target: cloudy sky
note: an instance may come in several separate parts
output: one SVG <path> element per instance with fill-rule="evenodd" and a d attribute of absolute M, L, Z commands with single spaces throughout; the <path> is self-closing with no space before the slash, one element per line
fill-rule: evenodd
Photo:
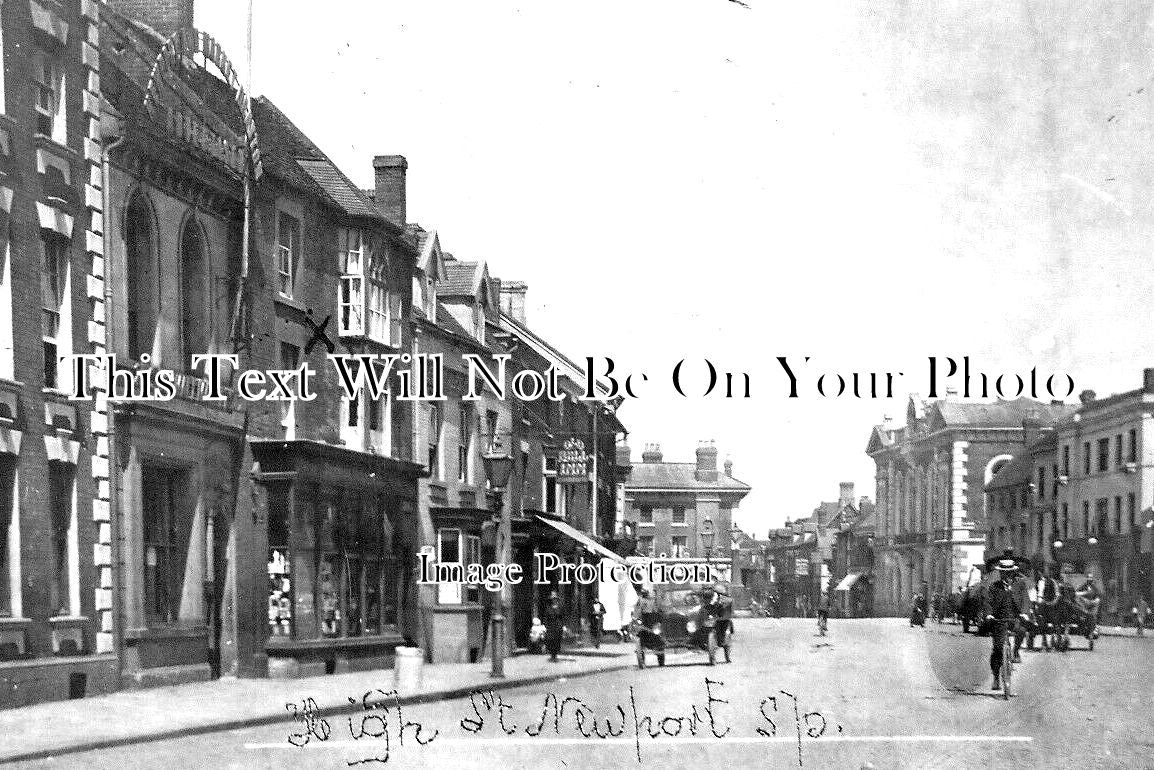
<path fill-rule="evenodd" d="M 355 180 L 371 187 L 373 154 L 404 154 L 409 160 L 409 219 L 440 231 L 443 245 L 460 259 L 488 259 L 493 274 L 529 283 L 529 323 L 571 356 L 611 356 L 620 369 L 649 376 L 622 411 L 636 459 L 645 443 L 660 443 L 667 459 L 691 460 L 698 440 L 712 439 L 753 489 L 737 520 L 756 533 L 836 497 L 838 481 L 856 481 L 858 493 L 873 495 L 872 462 L 863 454 L 871 426 L 887 414 L 902 418 L 907 392 L 928 392 L 927 357 L 969 356 L 975 373 L 1070 373 L 1077 385 L 1103 394 L 1136 387 L 1151 357 L 1150 322 L 1154 111 L 1151 3 L 1055 0 L 990 2 L 794 3 L 748 0 L 749 9 L 728 0 L 587 0 L 577 3 L 453 0 L 255 0 L 254 93 L 269 96 Z M 681 359 L 751 376 L 752 398 L 679 397 L 670 386 L 670 369 Z M 894 399 L 822 398 L 813 387 L 819 373 L 900 372 Z M 245 10 L 237 0 L 198 0 L 197 24 L 219 40 L 243 69 Z M 791 399 L 778 356 L 787 356 L 799 380 L 799 398 Z"/>

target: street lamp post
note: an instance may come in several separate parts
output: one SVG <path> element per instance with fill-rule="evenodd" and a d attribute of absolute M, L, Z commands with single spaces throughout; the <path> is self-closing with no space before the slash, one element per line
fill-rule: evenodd
<path fill-rule="evenodd" d="M 495 505 L 494 515 L 497 519 L 497 532 L 495 554 L 495 559 L 498 563 L 507 564 L 511 557 L 510 551 L 511 535 L 511 518 L 503 503 L 502 491 L 508 483 L 512 470 L 513 461 L 508 452 L 500 452 L 495 438 L 482 457 L 485 472 L 491 488 Z M 504 678 L 503 662 L 505 655 L 505 603 L 504 588 L 499 588 L 491 617 L 491 633 L 492 651 L 490 676 L 494 678 Z"/>

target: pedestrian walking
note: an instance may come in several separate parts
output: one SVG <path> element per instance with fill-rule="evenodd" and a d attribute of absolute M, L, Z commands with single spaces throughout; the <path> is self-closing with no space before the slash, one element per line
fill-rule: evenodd
<path fill-rule="evenodd" d="M 546 630 L 545 645 L 550 655 L 550 660 L 555 662 L 560 651 L 563 633 L 563 621 L 562 604 L 556 591 L 550 593 L 545 613 L 545 623 Z"/>
<path fill-rule="evenodd" d="M 1145 623 L 1150 611 L 1150 607 L 1145 597 L 1141 596 L 1138 600 L 1133 609 L 1133 613 L 1136 621 L 1136 636 L 1143 636 Z"/>
<path fill-rule="evenodd" d="M 605 613 L 605 608 L 599 599 L 594 599 L 591 606 L 590 613 L 590 634 L 595 648 L 599 648 L 603 631 L 603 621 Z"/>

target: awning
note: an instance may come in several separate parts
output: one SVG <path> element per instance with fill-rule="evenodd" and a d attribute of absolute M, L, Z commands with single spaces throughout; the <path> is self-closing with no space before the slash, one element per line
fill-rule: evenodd
<path fill-rule="evenodd" d="M 590 537 L 564 522 L 541 516 L 536 516 L 538 520 L 546 524 L 579 543 L 588 551 L 624 564 L 626 559 L 594 541 Z"/>
<path fill-rule="evenodd" d="M 859 578 L 860 574 L 849 573 L 836 585 L 835 590 L 840 591 L 848 591 Z"/>

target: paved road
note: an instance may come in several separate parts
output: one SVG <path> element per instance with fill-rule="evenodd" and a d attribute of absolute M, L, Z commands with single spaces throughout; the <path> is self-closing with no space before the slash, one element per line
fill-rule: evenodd
<path fill-rule="evenodd" d="M 1017 694 L 1008 702 L 972 686 L 989 687 L 985 665 L 989 641 L 959 634 L 954 626 L 914 629 L 899 620 L 832 621 L 830 636 L 816 638 L 812 620 L 739 620 L 732 663 L 707 668 L 701 655 L 671 656 L 666 667 L 616 672 L 413 708 L 370 708 L 350 723 L 344 716 L 315 724 L 303 749 L 288 742 L 305 743 L 304 723 L 226 732 L 63 757 L 34 764 L 38 767 L 305 767 L 338 768 L 358 766 L 481 768 L 646 767 L 881 768 L 920 767 L 1154 767 L 1154 720 L 1149 709 L 1154 677 L 1148 662 L 1154 648 L 1150 639 L 1102 638 L 1094 652 L 1031 653 L 1016 671 Z"/>

